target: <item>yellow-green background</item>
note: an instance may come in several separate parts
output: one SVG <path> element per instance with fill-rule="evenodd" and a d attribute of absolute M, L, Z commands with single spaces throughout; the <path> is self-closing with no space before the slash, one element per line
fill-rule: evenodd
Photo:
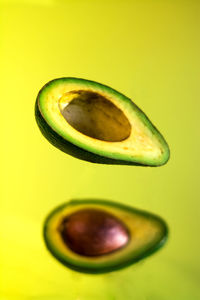
<path fill-rule="evenodd" d="M 72 0 L 26 0 L 22 1 L 0 0 L 0 59 L 1 163 L 0 252 L 0 300 L 130 300 L 200 300 L 199 280 L 200 276 L 199 241 L 200 217 L 199 181 L 200 153 L 199 113 L 200 108 L 198 75 L 199 67 L 199 28 L 200 24 L 199 1 L 191 0 L 136 0 Z M 64 76 L 74 76 L 98 81 L 117 89 L 133 99 L 147 114 L 167 139 L 171 149 L 171 159 L 167 165 L 159 168 L 150 168 L 127 166 L 111 166 L 97 165 L 77 160 L 63 153 L 48 143 L 41 134 L 34 119 L 34 104 L 38 91 L 48 80 Z M 159 214 L 166 219 L 170 228 L 170 235 L 168 243 L 161 251 L 140 263 L 118 272 L 95 276 L 76 273 L 69 270 L 56 261 L 46 250 L 41 234 L 43 221 L 47 213 L 57 205 L 72 198 L 88 198 L 102 198 L 118 201 Z"/>

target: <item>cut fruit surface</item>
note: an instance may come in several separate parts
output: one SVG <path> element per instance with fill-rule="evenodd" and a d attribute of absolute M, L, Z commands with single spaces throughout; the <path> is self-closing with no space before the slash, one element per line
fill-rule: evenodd
<path fill-rule="evenodd" d="M 151 254 L 161 247 L 166 241 L 168 230 L 164 221 L 159 217 L 150 213 L 138 210 L 128 206 L 109 201 L 108 200 L 73 200 L 58 207 L 51 212 L 45 221 L 44 228 L 44 237 L 47 248 L 53 255 L 57 259 L 66 266 L 79 272 L 92 273 L 99 273 L 110 272 L 130 265 L 142 259 Z"/>
<path fill-rule="evenodd" d="M 169 148 L 166 142 L 162 136 L 146 116 L 130 99 L 113 89 L 99 83 L 87 80 L 74 78 L 59 78 L 51 81 L 42 88 L 38 95 L 36 103 L 36 119 L 39 127 L 44 136 L 55 146 L 65 152 L 78 158 L 93 162 L 101 163 L 120 164 L 136 164 L 153 166 L 157 166 L 165 164 L 169 158 Z"/>

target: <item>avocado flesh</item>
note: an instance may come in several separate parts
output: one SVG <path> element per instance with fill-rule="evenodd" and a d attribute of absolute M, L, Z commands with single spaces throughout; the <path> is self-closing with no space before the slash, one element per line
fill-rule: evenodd
<path fill-rule="evenodd" d="M 44 228 L 44 237 L 46 245 L 51 254 L 66 266 L 79 272 L 92 273 L 102 273 L 109 272 L 126 267 L 144 258 L 159 249 L 166 241 L 168 231 L 165 223 L 162 219 L 155 215 L 113 202 L 102 200 L 73 200 L 58 207 L 50 213 L 45 221 Z"/>
<path fill-rule="evenodd" d="M 141 165 L 158 166 L 166 163 L 169 158 L 169 149 L 167 144 L 161 135 L 141 110 L 128 98 L 116 91 L 106 86 L 95 82 L 82 79 L 72 78 L 61 78 L 49 82 L 40 90 L 36 103 L 36 120 L 41 131 L 46 138 L 55 146 L 65 152 L 75 157 L 85 160 L 98 163 Z"/>

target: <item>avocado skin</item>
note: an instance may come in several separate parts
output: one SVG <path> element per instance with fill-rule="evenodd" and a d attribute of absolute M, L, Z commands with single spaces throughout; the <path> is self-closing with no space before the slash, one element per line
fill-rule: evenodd
<path fill-rule="evenodd" d="M 92 204 L 90 203 L 96 204 L 111 205 L 116 207 L 125 209 L 131 212 L 136 212 L 148 218 L 156 218 L 162 224 L 163 228 L 163 237 L 161 241 L 155 245 L 150 248 L 147 252 L 137 256 L 137 257 L 121 263 L 117 265 L 110 267 L 104 267 L 93 269 L 81 266 L 81 267 L 76 266 L 65 260 L 60 257 L 59 252 L 55 248 L 52 252 L 52 246 L 48 238 L 47 232 L 47 228 L 48 222 L 54 214 L 58 211 L 63 210 L 61 209 L 67 205 L 65 203 L 59 206 L 50 213 L 45 220 L 43 230 L 43 237 L 47 248 L 54 257 L 58 260 L 65 266 L 71 269 L 80 273 L 95 274 L 109 273 L 115 271 L 117 271 L 130 266 L 135 263 L 150 256 L 156 252 L 163 247 L 168 239 L 169 233 L 169 229 L 167 225 L 163 219 L 155 214 L 151 213 L 141 210 L 122 204 L 106 200 L 98 199 L 84 199 L 82 200 L 78 199 L 74 199 L 67 203 L 72 204 Z"/>
<path fill-rule="evenodd" d="M 149 166 L 147 165 L 142 165 L 132 162 L 125 161 L 121 160 L 117 160 L 101 156 L 82 149 L 79 147 L 69 142 L 55 132 L 47 123 L 40 112 L 38 105 L 38 101 L 36 99 L 35 110 L 35 116 L 37 124 L 40 130 L 43 135 L 51 144 L 67 154 L 68 154 L 78 159 L 83 160 L 89 162 L 100 164 L 125 165 L 145 166 Z"/>
<path fill-rule="evenodd" d="M 97 82 L 80 78 L 66 77 L 61 78 L 57 78 L 50 81 L 45 84 L 40 90 L 36 100 L 35 107 L 35 113 L 36 121 L 40 130 L 43 135 L 51 144 L 59 149 L 65 153 L 70 155 L 78 159 L 93 163 L 101 164 L 114 165 L 125 165 L 145 167 L 159 167 L 165 165 L 168 161 L 170 157 L 170 150 L 168 145 L 164 138 L 154 125 L 151 122 L 144 112 L 134 103 L 131 100 L 115 90 L 109 87 L 110 86 L 103 85 Z M 40 111 L 39 105 L 39 101 L 40 95 L 43 91 L 45 89 L 49 87 L 59 81 L 61 82 L 66 80 L 80 82 L 84 81 L 86 85 L 88 82 L 94 86 L 101 86 L 109 91 L 111 91 L 116 94 L 120 94 L 125 97 L 125 100 L 131 103 L 138 111 L 140 116 L 148 122 L 152 129 L 154 129 L 156 134 L 158 138 L 164 141 L 166 150 L 168 153 L 167 159 L 164 160 L 158 164 L 132 162 L 132 161 L 116 159 L 103 156 L 91 152 L 83 149 L 66 140 L 58 134 L 51 128 L 43 117 Z"/>

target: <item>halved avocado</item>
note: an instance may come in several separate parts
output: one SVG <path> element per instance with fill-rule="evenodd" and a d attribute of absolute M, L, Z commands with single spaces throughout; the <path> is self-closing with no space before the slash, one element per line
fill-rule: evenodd
<path fill-rule="evenodd" d="M 36 120 L 39 127 L 44 136 L 55 146 L 61 150 L 77 158 L 96 163 L 139 165 L 157 166 L 165 164 L 169 158 L 169 148 L 165 140 L 143 112 L 128 98 L 115 90 L 109 87 L 93 81 L 75 78 L 61 78 L 50 81 L 39 92 L 36 102 L 35 110 Z"/>
<path fill-rule="evenodd" d="M 102 200 L 95 200 L 73 200 L 58 207 L 51 212 L 45 221 L 44 228 L 44 238 L 47 247 L 54 257 L 66 266 L 79 272 L 92 273 L 102 273 L 109 272 L 126 267 L 142 259 L 151 254 L 163 246 L 166 240 L 168 232 L 166 223 L 158 216 L 127 206 L 113 202 Z"/>

